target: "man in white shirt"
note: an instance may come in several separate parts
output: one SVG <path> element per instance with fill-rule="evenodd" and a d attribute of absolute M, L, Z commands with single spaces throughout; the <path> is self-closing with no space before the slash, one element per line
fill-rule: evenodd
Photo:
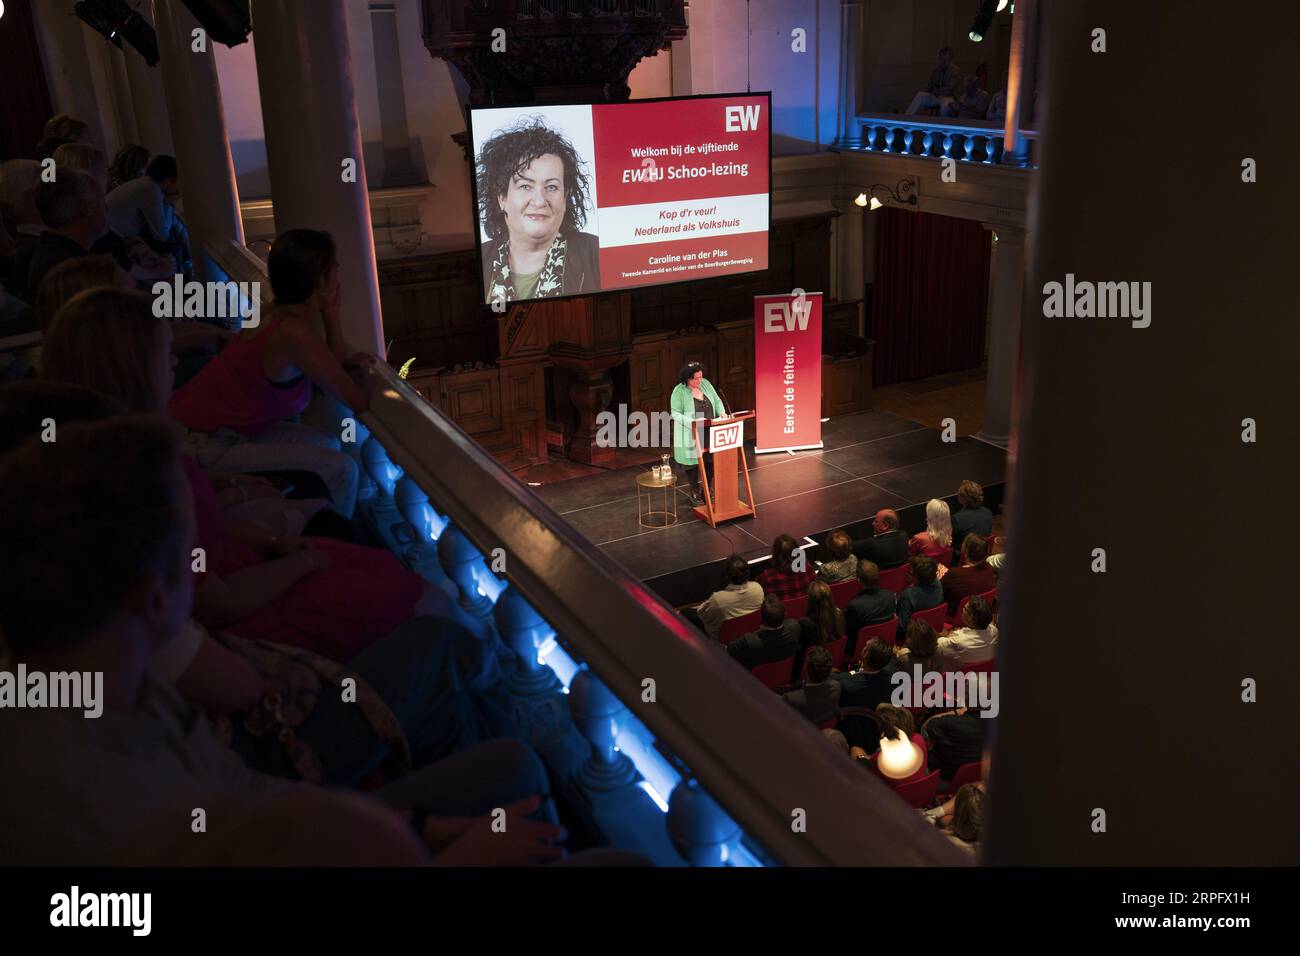
<path fill-rule="evenodd" d="M 150 162 L 145 175 L 122 184 L 108 194 L 109 224 L 113 232 L 124 239 L 139 237 L 147 226 L 153 241 L 168 242 L 176 222 L 174 204 L 180 195 L 178 171 L 175 158 L 160 154 Z"/>
<path fill-rule="evenodd" d="M 991 608 L 983 598 L 973 596 L 967 603 L 961 617 L 962 626 L 944 634 L 938 640 L 937 652 L 947 667 L 952 668 L 960 664 L 986 663 L 995 657 L 998 638 L 997 628 L 993 625 Z"/>
<path fill-rule="evenodd" d="M 734 554 L 727 559 L 725 568 L 728 582 L 726 589 L 715 592 L 696 608 L 687 608 L 682 614 L 701 627 L 711 638 L 718 639 L 720 630 L 725 621 L 751 613 L 762 606 L 764 595 L 762 588 L 758 583 L 749 580 L 749 566 L 743 558 Z"/>
<path fill-rule="evenodd" d="M 952 61 L 953 50 L 947 46 L 939 51 L 939 63 L 931 72 L 926 89 L 916 93 L 905 113 L 913 115 L 918 114 L 922 109 L 937 108 L 941 115 L 955 100 L 960 71 Z"/>

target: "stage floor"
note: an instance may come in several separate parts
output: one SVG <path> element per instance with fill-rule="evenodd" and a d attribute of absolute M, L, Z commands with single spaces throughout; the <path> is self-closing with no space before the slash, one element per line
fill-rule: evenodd
<path fill-rule="evenodd" d="M 986 503 L 996 512 L 1006 468 L 1006 451 L 969 437 L 943 443 L 940 432 L 887 412 L 867 412 L 836 418 L 822 424 L 824 449 L 756 456 L 747 442 L 747 459 L 758 514 L 712 528 L 694 516 L 685 479 L 677 490 L 679 523 L 664 529 L 638 526 L 635 474 L 652 466 L 629 467 L 532 489 L 581 533 L 673 604 L 700 599 L 717 586 L 715 565 L 734 551 L 750 559 L 770 553 L 771 541 L 779 534 L 820 537 L 841 526 L 862 537 L 874 513 L 881 508 L 906 509 L 935 497 L 952 499 L 960 480 L 970 478 L 986 487 Z"/>

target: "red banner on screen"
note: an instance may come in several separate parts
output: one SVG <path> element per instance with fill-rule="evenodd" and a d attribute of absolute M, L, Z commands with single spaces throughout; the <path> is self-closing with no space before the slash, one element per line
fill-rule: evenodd
<path fill-rule="evenodd" d="M 756 453 L 821 447 L 822 293 L 808 293 L 801 295 L 755 296 L 755 371 Z"/>

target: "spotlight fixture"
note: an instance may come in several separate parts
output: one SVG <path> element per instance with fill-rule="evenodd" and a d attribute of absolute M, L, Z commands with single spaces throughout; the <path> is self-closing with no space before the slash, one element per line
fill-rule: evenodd
<path fill-rule="evenodd" d="M 250 0 L 183 0 L 184 4 L 211 38 L 229 47 L 245 43 L 252 29 Z"/>
<path fill-rule="evenodd" d="M 997 13 L 1001 13 L 1002 11 L 1006 9 L 1010 2 L 1010 0 L 998 0 L 998 4 L 996 10 Z"/>
<path fill-rule="evenodd" d="M 868 207 L 871 212 L 885 205 L 875 195 L 875 190 L 884 190 L 887 196 L 895 203 L 916 206 L 915 184 L 912 180 L 905 178 L 899 180 L 897 184 L 892 188 L 884 184 L 874 184 L 854 199 L 855 205 Z"/>
<path fill-rule="evenodd" d="M 157 65 L 159 58 L 155 31 L 141 15 L 127 5 L 126 0 L 81 0 L 74 5 L 76 16 L 120 49 L 124 39 L 141 54 L 150 67 Z"/>
<path fill-rule="evenodd" d="M 982 42 L 991 24 L 997 8 L 997 0 L 982 0 L 978 9 L 969 34 L 969 39 L 974 42 Z"/>

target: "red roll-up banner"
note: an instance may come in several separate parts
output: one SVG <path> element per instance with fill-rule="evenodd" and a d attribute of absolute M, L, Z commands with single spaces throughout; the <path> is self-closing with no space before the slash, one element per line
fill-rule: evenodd
<path fill-rule="evenodd" d="M 821 448 L 822 302 L 822 293 L 806 293 L 796 289 L 794 294 L 755 297 L 755 371 L 756 453 Z"/>

